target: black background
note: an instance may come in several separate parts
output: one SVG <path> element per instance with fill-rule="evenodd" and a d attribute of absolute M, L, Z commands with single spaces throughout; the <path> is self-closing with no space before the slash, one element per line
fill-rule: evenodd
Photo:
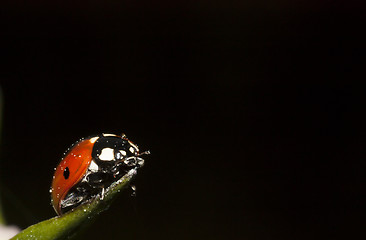
<path fill-rule="evenodd" d="M 3 126 L 0 169 L 5 212 L 10 223 L 23 227 L 54 216 L 48 192 L 54 169 L 65 150 L 79 138 L 103 132 L 124 133 L 144 150 L 151 150 L 152 154 L 146 158 L 146 164 L 136 179 L 137 197 L 131 198 L 127 191 L 83 234 L 83 239 L 324 239 L 365 239 L 365 142 L 366 121 L 364 80 L 365 58 L 365 8 L 358 2 L 340 3 L 336 1 L 305 1 L 296 3 L 292 1 L 114 1 L 65 2 L 43 1 L 1 3 L 1 57 L 0 78 L 3 95 Z"/>

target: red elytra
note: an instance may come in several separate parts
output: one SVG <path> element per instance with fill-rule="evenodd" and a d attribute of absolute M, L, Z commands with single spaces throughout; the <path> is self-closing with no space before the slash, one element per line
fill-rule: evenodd
<path fill-rule="evenodd" d="M 91 162 L 92 158 L 92 154 L 93 144 L 90 139 L 86 139 L 79 142 L 74 146 L 72 148 L 65 156 L 57 167 L 54 176 L 51 187 L 51 192 L 52 204 L 56 212 L 61 216 L 61 200 L 64 199 L 69 190 L 77 183 L 82 179 L 86 172 Z"/>

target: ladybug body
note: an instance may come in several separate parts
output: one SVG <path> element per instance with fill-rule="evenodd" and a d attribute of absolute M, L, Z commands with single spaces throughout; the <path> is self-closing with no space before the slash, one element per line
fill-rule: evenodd
<path fill-rule="evenodd" d="M 100 194 L 103 199 L 104 189 L 108 187 L 114 182 L 118 180 L 130 170 L 139 168 L 143 165 L 144 161 L 140 156 L 149 152 L 140 153 L 138 147 L 124 136 L 120 136 L 112 134 L 103 134 L 84 139 L 77 142 L 68 150 L 55 171 L 50 192 L 51 191 L 52 205 L 59 216 L 78 206 Z"/>

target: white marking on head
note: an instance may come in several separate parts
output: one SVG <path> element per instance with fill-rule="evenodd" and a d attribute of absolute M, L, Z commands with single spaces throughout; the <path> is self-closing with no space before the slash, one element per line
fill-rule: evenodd
<path fill-rule="evenodd" d="M 132 154 L 133 153 L 135 152 L 135 148 L 131 147 L 130 146 L 129 150 Z"/>
<path fill-rule="evenodd" d="M 122 150 L 119 150 L 122 155 L 122 156 L 126 156 L 127 155 L 126 151 Z"/>
<path fill-rule="evenodd" d="M 93 161 L 92 160 L 89 166 L 89 170 L 93 172 L 97 172 L 99 168 L 97 164 Z"/>
<path fill-rule="evenodd" d="M 106 148 L 102 149 L 100 156 L 99 154 L 99 159 L 103 161 L 110 161 L 114 160 L 114 150 L 111 148 Z"/>
<path fill-rule="evenodd" d="M 90 139 L 89 138 L 90 143 L 95 143 L 99 137 L 94 137 Z"/>

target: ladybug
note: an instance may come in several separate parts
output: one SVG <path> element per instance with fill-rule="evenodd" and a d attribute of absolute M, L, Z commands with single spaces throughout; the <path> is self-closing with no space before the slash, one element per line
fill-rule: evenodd
<path fill-rule="evenodd" d="M 125 175 L 129 171 L 133 169 L 136 170 L 144 165 L 144 160 L 139 156 L 150 153 L 148 151 L 140 153 L 138 147 L 124 135 L 120 136 L 112 134 L 103 134 L 79 140 L 70 147 L 55 170 L 50 191 L 51 195 L 51 200 L 53 207 L 58 215 L 62 215 L 67 212 L 88 201 L 98 195 L 103 198 L 105 189 Z"/>

